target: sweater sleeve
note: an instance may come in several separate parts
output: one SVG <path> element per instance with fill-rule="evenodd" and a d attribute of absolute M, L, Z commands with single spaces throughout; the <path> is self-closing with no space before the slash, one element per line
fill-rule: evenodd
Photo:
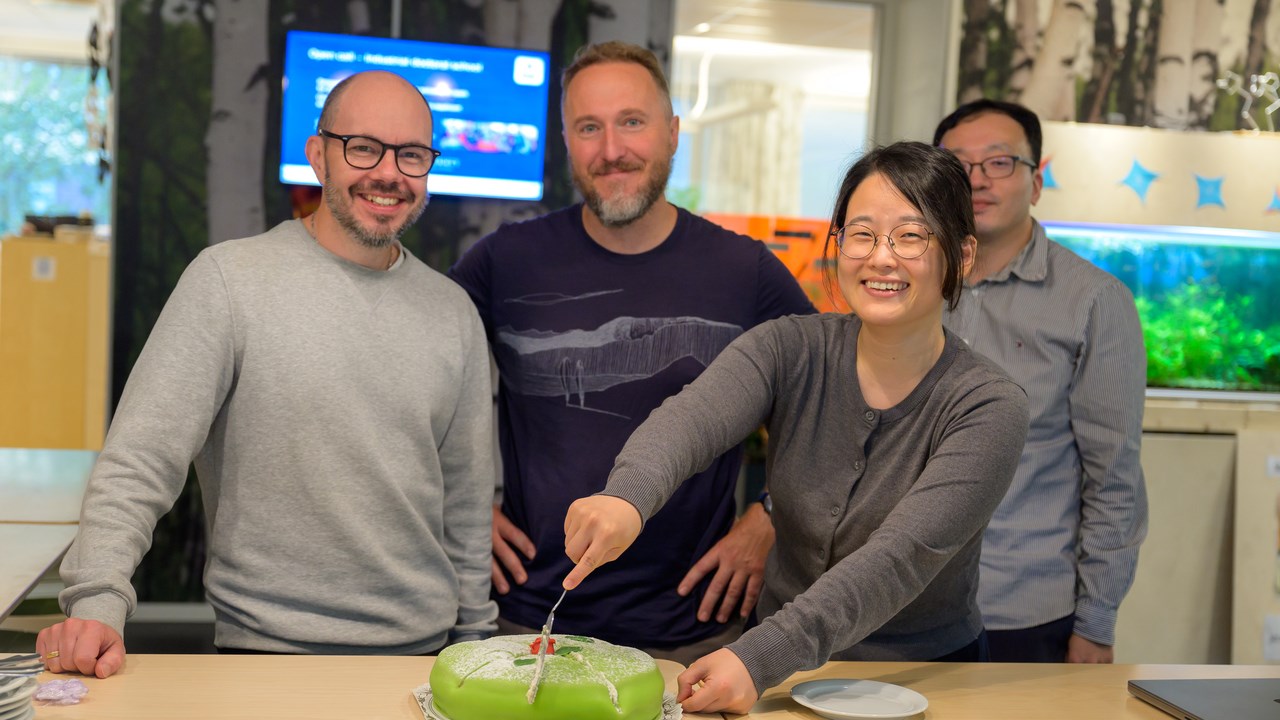
<path fill-rule="evenodd" d="M 494 333 L 492 309 L 492 258 L 491 249 L 496 233 L 482 239 L 465 252 L 463 256 L 449 269 L 447 276 L 466 291 L 478 313 L 488 340 L 492 342 Z M 491 501 L 494 506 L 501 506 L 503 497 L 503 484 L 500 449 L 497 444 L 497 437 L 495 432 L 493 442 L 494 467 Z M 492 393 L 496 393 L 497 367 L 491 352 L 486 352 L 486 362 L 490 368 Z M 496 404 L 496 395 L 492 399 Z"/>
<path fill-rule="evenodd" d="M 447 277 L 464 289 L 470 297 L 476 308 L 486 332 L 492 333 L 491 308 L 491 257 L 490 250 L 493 236 L 487 236 L 468 249 L 456 263 L 447 271 Z"/>
<path fill-rule="evenodd" d="M 758 691 L 776 685 L 796 671 L 817 668 L 839 650 L 850 647 L 874 632 L 920 595 L 944 566 L 986 525 L 1012 480 L 1027 432 L 1028 416 L 1025 394 L 1010 381 L 987 382 L 968 392 L 942 428 L 942 434 L 917 481 L 863 546 L 837 563 L 790 603 L 729 646 L 749 670 Z"/>
<path fill-rule="evenodd" d="M 618 456 L 602 494 L 620 497 L 633 504 L 646 520 L 654 515 L 686 479 L 707 468 L 714 459 L 738 444 L 760 425 L 767 416 L 773 403 L 777 363 L 772 351 L 773 323 L 765 323 L 739 337 L 717 356 L 702 374 L 679 393 L 665 400 L 630 437 Z"/>
<path fill-rule="evenodd" d="M 479 317 L 467 308 L 463 335 L 465 356 L 458 401 L 450 427 L 440 446 L 439 453 L 444 479 L 444 550 L 452 563 L 459 584 L 457 620 L 450 637 L 451 641 L 489 636 L 496 631 L 497 605 L 490 598 L 490 571 L 493 485 L 494 471 L 492 453 L 492 399 L 487 346 Z"/>
<path fill-rule="evenodd" d="M 122 633 L 126 617 L 135 610 L 137 599 L 129 580 L 149 546 L 157 519 L 170 509 L 185 484 L 189 466 L 206 441 L 212 421 L 220 411 L 235 377 L 234 323 L 223 278 L 215 260 L 206 252 L 197 257 L 184 273 L 162 311 L 130 375 L 104 445 L 86 488 L 78 534 L 60 568 L 66 587 L 58 598 L 68 616 L 101 621 Z"/>

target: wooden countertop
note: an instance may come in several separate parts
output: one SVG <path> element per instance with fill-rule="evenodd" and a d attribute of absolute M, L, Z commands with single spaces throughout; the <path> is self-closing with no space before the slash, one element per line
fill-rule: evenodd
<path fill-rule="evenodd" d="M 106 680 L 86 679 L 91 691 L 80 705 L 39 707 L 36 720 L 141 720 L 181 718 L 193 720 L 318 720 L 322 718 L 397 720 L 422 720 L 410 690 L 427 681 L 434 657 L 352 657 L 192 655 L 131 655 L 123 672 Z M 1280 677 L 1280 666 L 1068 665 L 945 663 L 856 663 L 834 662 L 816 671 L 800 673 L 766 694 L 747 717 L 774 720 L 812 720 L 818 717 L 789 698 L 792 685 L 811 679 L 856 678 L 899 684 L 924 694 L 931 704 L 918 720 L 1169 720 L 1167 715 L 1128 694 L 1126 684 L 1130 678 Z M 668 661 L 658 661 L 671 690 L 682 666 Z M 718 716 L 701 714 L 685 717 L 706 719 Z M 62 677 L 45 673 L 40 681 Z"/>
<path fill-rule="evenodd" d="M 38 707 L 36 720 L 267 720 L 422 720 L 423 716 L 410 692 L 427 681 L 435 657 L 383 657 L 214 655 L 129 655 L 123 672 L 104 680 L 84 679 L 91 690 L 79 705 Z M 673 692 L 675 676 L 684 668 L 676 663 L 659 659 L 658 665 Z M 686 714 L 685 718 L 710 720 L 720 715 Z M 77 676 L 42 674 L 39 681 Z"/>
<path fill-rule="evenodd" d="M 1182 665 L 1102 665 L 955 663 L 866 663 L 832 662 L 815 671 L 798 673 L 779 686 L 767 691 L 747 717 L 774 720 L 809 720 L 820 717 L 790 699 L 790 687 L 808 680 L 842 678 L 873 680 L 908 687 L 924 695 L 929 702 L 928 710 L 912 720 L 1170 720 L 1168 715 L 1127 693 L 1127 680 L 1141 678 L 1280 677 L 1280 666 Z"/>

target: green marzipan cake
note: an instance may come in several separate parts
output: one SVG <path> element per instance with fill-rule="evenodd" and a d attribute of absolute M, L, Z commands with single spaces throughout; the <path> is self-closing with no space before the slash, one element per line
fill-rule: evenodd
<path fill-rule="evenodd" d="M 639 650 L 579 636 L 566 635 L 554 636 L 554 653 L 547 653 L 534 702 L 529 704 L 527 695 L 535 674 L 536 658 L 530 647 L 539 635 L 513 635 L 461 643 L 446 648 L 438 655 L 429 678 L 435 709 L 451 720 L 659 720 L 662 715 L 662 699 L 665 683 L 653 657 Z"/>

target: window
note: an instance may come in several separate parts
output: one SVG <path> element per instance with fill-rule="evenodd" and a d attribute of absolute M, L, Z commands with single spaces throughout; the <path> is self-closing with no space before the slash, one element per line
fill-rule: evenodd
<path fill-rule="evenodd" d="M 868 142 L 876 9 L 860 3 L 804 0 L 677 0 L 671 78 L 673 102 L 681 121 L 680 146 L 673 166 L 669 199 L 695 212 L 827 218 L 843 173 Z"/>
<path fill-rule="evenodd" d="M 0 86 L 0 234 L 15 234 L 20 231 L 25 215 L 91 215 L 96 225 L 109 223 L 110 184 L 99 180 L 98 155 L 92 148 L 86 110 L 99 94 L 105 93 L 105 79 L 100 73 L 97 93 L 90 93 L 89 67 L 84 64 L 0 56 L 0 76 L 5 80 Z"/>

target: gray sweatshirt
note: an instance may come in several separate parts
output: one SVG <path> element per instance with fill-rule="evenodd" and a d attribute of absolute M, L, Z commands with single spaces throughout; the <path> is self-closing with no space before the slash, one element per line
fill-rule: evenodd
<path fill-rule="evenodd" d="M 132 372 L 86 492 L 79 533 L 61 568 L 67 587 L 59 597 L 67 614 L 120 628 L 137 603 L 129 578 L 150 544 L 155 521 L 173 505 L 194 460 L 204 499 L 210 540 L 204 581 L 217 620 L 215 641 L 219 646 L 281 652 L 353 653 L 425 653 L 439 648 L 450 635 L 484 635 L 495 629 L 496 607 L 489 597 L 492 479 L 491 396 L 485 334 L 466 292 L 407 253 L 391 270 L 380 273 L 340 259 L 317 245 L 297 221 L 288 221 L 258 237 L 229 241 L 204 250 L 189 266 L 169 299 Z"/>
<path fill-rule="evenodd" d="M 654 411 L 623 448 L 604 492 L 630 501 L 648 519 L 686 478 L 765 421 L 771 442 L 767 470 L 777 540 L 767 562 L 764 587 L 757 609 L 762 622 L 728 647 L 746 664 L 758 691 L 776 685 L 796 671 L 816 668 L 828 660 L 931 660 L 963 648 L 983 629 L 976 599 L 981 533 L 1012 479 L 1028 428 L 1026 395 L 1003 371 L 948 332 L 942 356 L 908 397 L 891 409 L 873 409 L 863 399 L 856 376 L 856 342 L 861 323 L 854 315 L 786 317 L 755 328 L 730 345 L 695 382 Z"/>

